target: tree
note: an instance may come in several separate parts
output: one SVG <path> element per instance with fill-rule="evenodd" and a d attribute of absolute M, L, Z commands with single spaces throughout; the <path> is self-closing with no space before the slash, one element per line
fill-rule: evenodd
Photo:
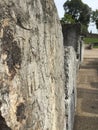
<path fill-rule="evenodd" d="M 95 22 L 97 30 L 98 28 L 98 8 L 97 10 L 92 12 L 91 18 L 92 22 Z"/>
<path fill-rule="evenodd" d="M 74 24 L 75 23 L 75 19 L 73 19 L 71 14 L 65 14 L 63 18 L 62 17 L 61 22 L 62 24 L 67 23 L 73 23 Z"/>
<path fill-rule="evenodd" d="M 76 22 L 74 23 L 80 23 L 84 26 L 88 27 L 89 22 L 90 22 L 91 8 L 86 4 L 85 4 L 80 0 L 70 0 L 72 1 L 68 0 L 64 3 L 64 7 L 65 13 L 63 20 L 65 18 L 66 19 L 65 15 L 66 17 L 66 13 L 67 15 L 71 15 L 73 20 Z M 72 23 L 71 20 L 70 23 Z"/>

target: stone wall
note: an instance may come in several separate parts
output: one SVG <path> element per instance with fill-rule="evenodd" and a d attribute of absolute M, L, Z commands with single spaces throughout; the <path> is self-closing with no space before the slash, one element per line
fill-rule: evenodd
<path fill-rule="evenodd" d="M 77 99 L 76 84 L 77 73 L 80 65 L 83 59 L 83 42 L 82 37 L 80 37 L 81 30 L 81 26 L 78 24 L 73 25 L 69 24 L 64 24 L 66 25 L 62 25 L 63 36 L 65 52 L 65 59 L 64 57 L 65 66 L 64 64 L 65 70 L 65 78 L 66 76 L 65 85 L 65 99 L 66 121 L 66 129 L 69 130 L 73 130 L 74 120 L 74 118 L 76 106 Z"/>
<path fill-rule="evenodd" d="M 81 30 L 81 25 L 79 24 L 63 24 L 62 26 L 62 30 L 64 38 L 64 46 L 72 46 L 77 53 L 77 47 L 79 46 L 77 46 L 80 34 Z"/>
<path fill-rule="evenodd" d="M 65 74 L 66 78 L 65 85 L 65 100 L 66 116 L 66 124 L 67 130 L 73 130 L 74 118 L 75 113 L 76 101 L 76 94 L 77 96 L 76 91 L 76 73 L 77 71 L 76 68 L 77 70 L 76 66 L 77 66 L 76 54 L 73 48 L 74 47 L 65 47 Z"/>
<path fill-rule="evenodd" d="M 62 33 L 61 27 L 55 6 L 53 0 L 0 0 L 0 129 L 5 130 L 66 130 L 65 121 L 65 110 L 64 97 L 65 99 L 64 90 L 65 79 L 64 74 L 64 51 Z"/>
<path fill-rule="evenodd" d="M 77 53 L 77 58 L 79 61 L 81 65 L 81 62 L 83 62 L 84 52 L 84 47 L 85 49 L 84 45 L 83 36 L 79 36 L 78 44 Z"/>
<path fill-rule="evenodd" d="M 68 25 L 61 27 L 55 6 L 53 0 L 0 0 L 0 129 L 5 130 L 72 130 L 73 128 L 75 107 L 76 107 L 76 77 L 80 62 L 83 58 L 82 57 L 83 53 L 82 49 L 82 44 L 80 36 L 80 25 Z M 63 30 L 63 37 L 62 34 L 62 28 Z"/>

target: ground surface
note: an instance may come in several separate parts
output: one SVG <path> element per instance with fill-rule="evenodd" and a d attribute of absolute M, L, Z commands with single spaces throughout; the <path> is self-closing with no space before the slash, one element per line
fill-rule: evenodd
<path fill-rule="evenodd" d="M 93 49 L 91 50 L 85 50 L 84 56 L 84 60 L 79 71 L 78 77 L 77 90 L 77 98 L 78 96 L 77 105 L 77 109 L 75 119 L 74 130 L 98 130 L 98 49 Z"/>

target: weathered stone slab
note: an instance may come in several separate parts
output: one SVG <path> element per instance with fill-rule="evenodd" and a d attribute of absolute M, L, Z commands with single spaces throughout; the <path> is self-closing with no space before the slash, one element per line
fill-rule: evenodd
<path fill-rule="evenodd" d="M 53 0 L 3 0 L 5 1 L 0 0 L 0 58 L 0 102 L 2 103 L 1 108 L 1 114 L 4 119 L 6 123 L 10 128 L 12 130 L 65 130 L 65 121 L 64 88 L 65 81 L 64 72 L 64 53 L 62 31 L 61 27 L 55 6 Z"/>

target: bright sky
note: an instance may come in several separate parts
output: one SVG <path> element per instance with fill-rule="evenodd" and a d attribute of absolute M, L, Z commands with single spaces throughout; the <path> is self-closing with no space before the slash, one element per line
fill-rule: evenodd
<path fill-rule="evenodd" d="M 67 0 L 54 0 L 57 8 L 58 12 L 60 18 L 64 16 L 64 12 L 63 5 L 66 1 Z M 92 10 L 94 10 L 98 9 L 98 0 L 81 0 L 88 5 L 88 6 L 92 8 Z M 98 33 L 98 30 L 97 32 L 96 28 L 94 24 L 90 24 L 89 29 L 89 31 L 92 31 L 94 33 Z"/>

